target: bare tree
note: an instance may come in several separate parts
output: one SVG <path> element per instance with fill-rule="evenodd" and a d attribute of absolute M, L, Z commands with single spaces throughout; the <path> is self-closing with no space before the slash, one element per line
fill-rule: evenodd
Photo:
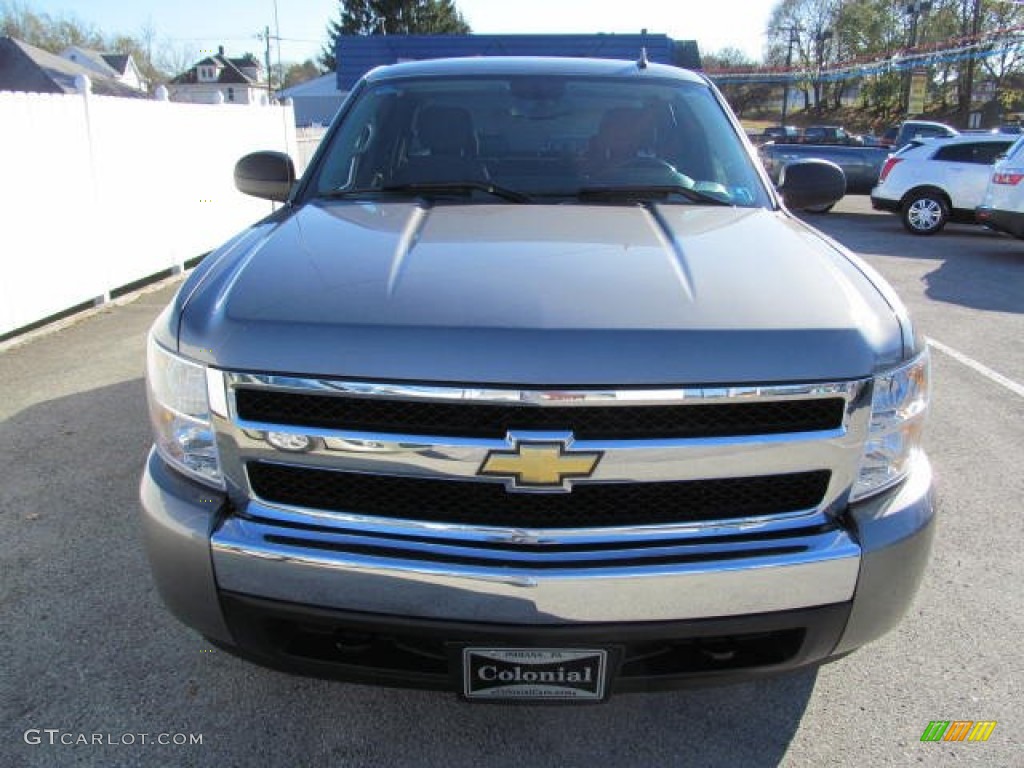
<path fill-rule="evenodd" d="M 199 58 L 196 48 L 191 43 L 176 43 L 165 39 L 160 45 L 156 58 L 157 65 L 160 70 L 166 73 L 172 78 L 188 70 Z"/>
<path fill-rule="evenodd" d="M 68 47 L 75 45 L 93 48 L 102 48 L 104 44 L 103 35 L 94 27 L 73 16 L 68 15 L 54 16 L 36 13 L 25 3 L 13 1 L 0 4 L 0 30 L 3 34 L 51 52 L 59 54 Z"/>
<path fill-rule="evenodd" d="M 772 84 L 755 80 L 747 82 L 730 82 L 727 78 L 717 82 L 718 87 L 736 114 L 742 117 L 768 102 L 771 98 Z M 705 70 L 713 77 L 715 70 L 743 70 L 753 72 L 757 67 L 756 63 L 739 49 L 728 47 L 703 56 L 702 61 Z"/>
<path fill-rule="evenodd" d="M 832 42 L 835 36 L 835 24 L 840 4 L 839 0 L 781 0 L 774 8 L 770 17 L 767 33 L 769 51 L 776 64 L 789 60 L 792 52 L 794 64 L 805 74 L 801 79 L 801 88 L 804 94 L 805 108 L 810 109 L 812 103 L 819 106 L 823 99 L 823 72 L 835 57 L 836 47 Z"/>
<path fill-rule="evenodd" d="M 1003 44 L 990 43 L 984 50 L 987 55 L 980 60 L 984 71 L 994 83 L 995 89 L 1002 103 L 1007 104 L 1016 99 L 1020 99 L 1022 94 L 1018 91 L 1007 87 L 1012 75 L 1020 73 L 1024 59 L 1024 55 L 1018 45 Z M 1024 26 L 1024 6 L 1017 3 L 990 2 L 981 4 L 981 18 L 982 30 L 991 32 Z"/>

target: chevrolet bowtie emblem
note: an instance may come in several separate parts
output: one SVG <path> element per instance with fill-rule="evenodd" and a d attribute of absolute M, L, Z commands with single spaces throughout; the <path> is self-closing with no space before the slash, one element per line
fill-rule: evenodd
<path fill-rule="evenodd" d="M 601 457 L 601 452 L 575 452 L 568 450 L 565 442 L 523 442 L 516 442 L 514 449 L 491 451 L 478 471 L 479 475 L 508 478 L 508 490 L 529 490 L 570 491 L 569 479 L 582 478 L 591 476 Z"/>

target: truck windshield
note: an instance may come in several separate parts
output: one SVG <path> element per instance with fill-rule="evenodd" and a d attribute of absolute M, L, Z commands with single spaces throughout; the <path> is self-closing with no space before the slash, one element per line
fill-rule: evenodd
<path fill-rule="evenodd" d="M 562 202 L 578 200 L 582 189 L 592 201 L 596 190 L 608 189 L 607 201 L 644 199 L 645 189 L 654 200 L 692 204 L 722 204 L 749 207 L 769 205 L 769 198 L 738 135 L 707 86 L 680 81 L 536 76 L 418 78 L 372 84 L 362 90 L 336 130 L 316 172 L 311 190 L 317 196 L 390 198 L 396 195 L 454 195 L 483 202 Z M 669 194 L 674 189 L 695 194 Z"/>

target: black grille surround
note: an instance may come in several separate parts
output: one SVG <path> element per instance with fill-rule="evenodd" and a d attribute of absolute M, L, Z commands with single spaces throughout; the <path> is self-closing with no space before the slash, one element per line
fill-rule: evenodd
<path fill-rule="evenodd" d="M 255 461 L 247 463 L 248 479 L 255 495 L 267 502 L 393 519 L 516 528 L 582 528 L 669 524 L 729 520 L 782 514 L 815 508 L 822 502 L 832 474 L 827 470 L 748 477 L 662 482 L 576 484 L 571 493 L 510 493 L 499 483 L 364 474 Z"/>
<path fill-rule="evenodd" d="M 503 438 L 510 431 L 571 431 L 577 440 L 662 439 L 702 438 L 781 434 L 833 430 L 842 427 L 847 403 L 842 397 L 776 400 L 749 402 L 630 405 L 559 406 L 477 402 L 470 400 L 447 402 L 365 398 L 337 395 L 310 394 L 240 387 L 235 392 L 237 415 L 249 422 L 387 434 L 448 437 Z"/>
<path fill-rule="evenodd" d="M 221 591 L 220 600 L 236 646 L 216 645 L 226 651 L 287 672 L 406 688 L 457 691 L 458 655 L 451 651 L 465 646 L 568 647 L 613 647 L 611 685 L 615 693 L 673 689 L 693 685 L 749 680 L 753 675 L 774 674 L 828 659 L 848 621 L 849 602 L 771 613 L 683 621 L 624 622 L 558 626 L 533 626 L 462 622 L 349 612 L 277 601 Z"/>

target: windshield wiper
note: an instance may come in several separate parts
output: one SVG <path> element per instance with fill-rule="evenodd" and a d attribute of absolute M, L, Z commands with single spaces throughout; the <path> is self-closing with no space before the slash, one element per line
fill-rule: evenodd
<path fill-rule="evenodd" d="M 469 181 L 459 181 L 455 182 L 419 182 L 387 185 L 374 188 L 341 188 L 318 194 L 318 198 L 361 198 L 384 195 L 394 195 L 467 194 L 474 191 L 481 191 L 502 199 L 517 203 L 529 203 L 533 200 L 526 194 L 487 182 Z"/>
<path fill-rule="evenodd" d="M 386 193 L 411 193 L 415 194 L 446 193 L 461 193 L 475 191 L 481 191 L 502 199 L 517 203 L 531 203 L 531 198 L 523 193 L 487 182 L 477 181 L 456 181 L 454 182 L 416 182 L 383 186 L 380 190 Z"/>
<path fill-rule="evenodd" d="M 679 195 L 692 201 L 711 205 L 732 206 L 732 203 L 712 194 L 681 185 L 671 184 L 667 185 L 642 185 L 600 186 L 582 187 L 576 191 L 576 196 L 582 200 L 648 200 L 652 198 L 666 198 L 671 195 Z"/>

